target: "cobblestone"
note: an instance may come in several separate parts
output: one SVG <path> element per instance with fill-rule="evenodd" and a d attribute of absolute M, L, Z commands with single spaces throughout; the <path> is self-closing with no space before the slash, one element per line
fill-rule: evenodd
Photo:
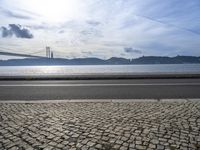
<path fill-rule="evenodd" d="M 13 150 L 18 149 L 43 149 L 47 150 L 54 149 L 62 149 L 95 150 L 114 150 L 123 149 L 121 150 L 132 149 L 167 149 L 171 150 L 176 149 L 200 149 L 200 102 L 197 101 L 193 102 L 125 102 L 107 102 L 89 103 L 90 102 L 71 103 L 1 103 L 0 108 L 0 149 L 9 149 Z"/>

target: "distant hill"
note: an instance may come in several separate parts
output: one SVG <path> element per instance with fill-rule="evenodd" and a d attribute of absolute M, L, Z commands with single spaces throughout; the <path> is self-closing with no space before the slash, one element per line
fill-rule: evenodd
<path fill-rule="evenodd" d="M 132 60 L 131 64 L 187 64 L 196 63 L 200 63 L 200 57 L 188 56 L 184 56 L 168 57 L 164 57 L 152 56 L 148 56 L 146 57 L 142 57 L 135 59 Z"/>
<path fill-rule="evenodd" d="M 84 58 L 66 59 L 56 58 L 52 59 L 46 58 L 32 58 L 20 59 L 0 60 L 0 66 L 33 66 L 51 65 L 121 65 L 140 64 L 200 64 L 200 57 L 188 56 L 165 57 L 156 56 L 145 56 L 138 58 L 134 59 L 130 59 L 113 57 L 109 59 L 105 60 L 97 58 Z"/>

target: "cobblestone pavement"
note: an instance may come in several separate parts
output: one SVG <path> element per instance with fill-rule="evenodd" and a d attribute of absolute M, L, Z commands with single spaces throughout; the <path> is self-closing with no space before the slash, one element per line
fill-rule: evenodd
<path fill-rule="evenodd" d="M 18 149 L 22 150 L 43 149 L 47 150 L 54 149 L 68 149 L 73 150 L 77 149 L 88 150 L 103 149 L 107 150 L 114 149 L 126 150 L 141 149 L 157 149 L 161 150 L 165 149 L 169 149 L 173 150 L 178 149 L 200 149 L 200 102 L 145 102 L 109 103 L 104 102 L 100 103 L 35 103 L 17 103 L 13 104 L 9 103 L 0 103 L 0 149 L 9 149 L 13 150 Z"/>

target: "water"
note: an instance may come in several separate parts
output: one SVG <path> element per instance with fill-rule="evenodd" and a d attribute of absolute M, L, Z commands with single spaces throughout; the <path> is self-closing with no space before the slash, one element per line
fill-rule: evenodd
<path fill-rule="evenodd" d="M 161 64 L 157 65 L 92 65 L 84 66 L 86 65 L 80 66 L 0 66 L 0 76 L 37 76 L 56 75 L 70 75 L 91 74 L 132 74 L 157 73 L 200 73 L 200 64 L 170 64 L 162 65 L 164 64 Z"/>

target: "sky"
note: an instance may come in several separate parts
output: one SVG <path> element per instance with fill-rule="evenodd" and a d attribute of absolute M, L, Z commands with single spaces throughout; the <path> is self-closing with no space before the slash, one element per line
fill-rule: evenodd
<path fill-rule="evenodd" d="M 136 58 L 142 56 L 172 56 L 181 55 L 200 56 L 200 0 L 168 0 L 164 1 L 158 0 L 0 0 L 0 51 L 4 51 L 45 56 L 45 47 L 50 46 L 56 57 L 70 58 L 85 57 L 96 57 L 104 59 L 113 57 Z M 0 56 L 2 59 L 8 57 Z"/>

